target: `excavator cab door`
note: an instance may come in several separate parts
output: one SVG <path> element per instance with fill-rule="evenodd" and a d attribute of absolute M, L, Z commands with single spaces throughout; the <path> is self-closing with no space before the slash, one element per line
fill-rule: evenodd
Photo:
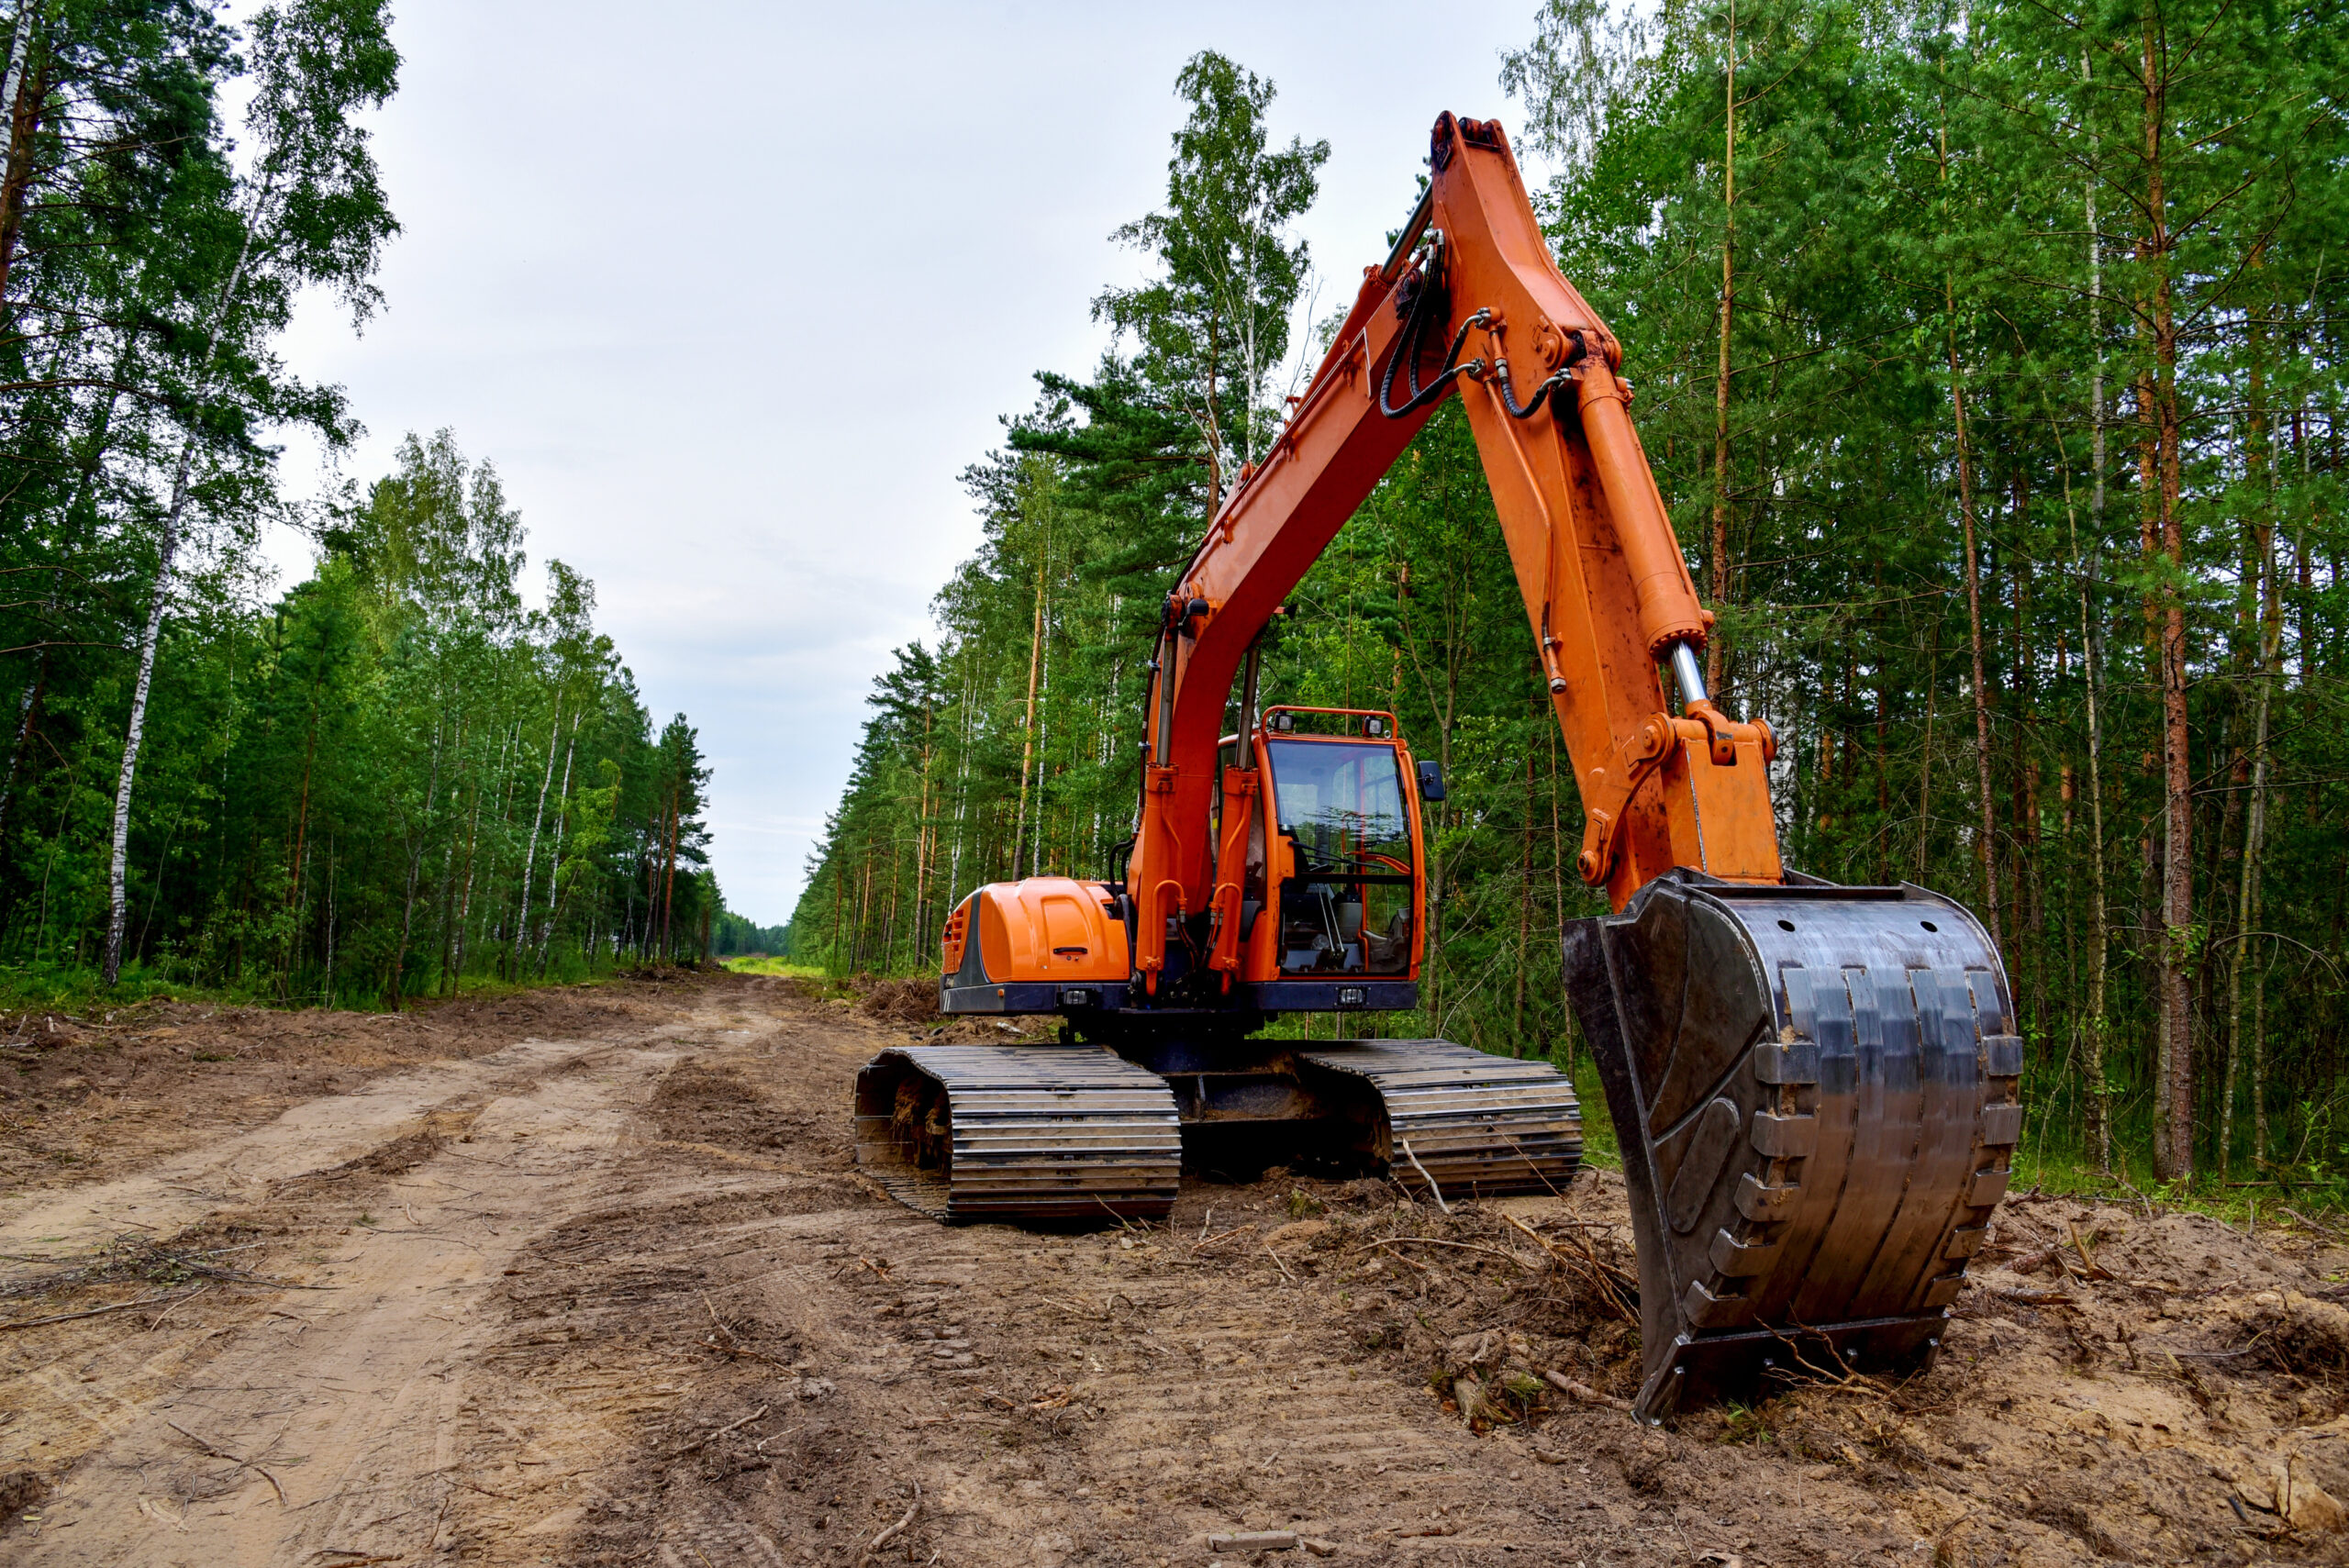
<path fill-rule="evenodd" d="M 1351 975 L 1403 976 L 1410 972 L 1419 890 L 1416 840 L 1397 744 L 1391 738 L 1358 739 L 1272 733 L 1262 740 L 1264 773 L 1271 782 L 1271 815 L 1277 840 L 1278 972 L 1285 977 Z"/>

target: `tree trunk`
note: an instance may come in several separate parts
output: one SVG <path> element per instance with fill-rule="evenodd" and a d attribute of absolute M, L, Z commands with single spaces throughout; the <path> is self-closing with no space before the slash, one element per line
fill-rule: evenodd
<path fill-rule="evenodd" d="M 1992 785 L 1989 703 L 1987 688 L 1980 601 L 1976 521 L 1963 378 L 1955 339 L 1954 292 L 1945 278 L 1945 301 L 1953 317 L 1947 349 L 1950 370 L 1969 629 L 1973 704 L 1976 725 L 1976 783 L 1979 806 L 1977 853 L 1988 932 L 1994 951 L 2005 953 L 1996 861 L 1996 806 Z"/>
<path fill-rule="evenodd" d="M 2099 699 L 2101 634 L 2099 618 L 2093 613 L 2093 585 L 2103 539 L 2108 460 L 2100 312 L 2101 269 L 2095 213 L 2093 183 L 2087 187 L 2091 339 L 2096 353 L 2091 380 L 2092 467 L 2091 543 L 2081 566 L 2080 596 L 2089 799 L 2090 871 L 2087 1038 L 2092 1140 L 2099 1172 L 2111 1170 L 2111 1135 L 2105 1053 L 2107 1042 L 2107 973 L 2110 936 L 2101 777 L 2101 739 Z M 2088 70 L 2087 56 L 2083 54 L 2084 79 Z"/>
<path fill-rule="evenodd" d="M 266 188 L 255 201 L 252 217 L 247 224 L 238 257 L 217 303 L 198 368 L 199 394 L 188 416 L 189 430 L 184 437 L 170 501 L 161 523 L 156 579 L 140 642 L 139 661 L 117 787 L 112 830 L 109 880 L 109 920 L 103 962 L 104 983 L 110 987 L 118 980 L 127 916 L 126 884 L 128 824 L 134 781 L 161 627 L 169 595 L 181 525 L 189 496 L 195 441 L 195 428 L 208 407 L 212 394 L 212 366 L 229 313 L 233 309 L 250 261 L 254 231 L 262 220 L 268 195 Z"/>
<path fill-rule="evenodd" d="M 2263 368 L 2264 334 L 2255 326 L 2253 356 L 2254 448 L 2261 460 L 2266 494 L 2256 497 L 2254 553 L 2259 582 L 2259 669 L 2254 726 L 2250 790 L 2244 837 L 2237 941 L 2230 973 L 2227 1109 L 2232 1111 L 2239 1042 L 2242 982 L 2261 918 L 2262 863 L 2266 817 L 2272 697 L 2280 669 L 2281 610 L 2276 545 L 2276 465 L 2264 407 Z M 2256 981 L 2250 1053 L 2254 1168 L 2265 1168 L 2266 1152 L 2263 973 Z"/>
<path fill-rule="evenodd" d="M 2226 1030 L 2216 1162 L 2222 1181 L 2232 1173 L 2235 1102 L 2243 1064 L 2243 985 L 2245 963 L 2251 947 L 2260 838 L 2264 828 L 2259 803 L 2253 801 L 2247 813 L 2241 847 L 2232 947 L 2228 956 Z M 2234 770 L 2246 795 L 2257 796 L 2265 757 L 2266 720 L 2261 606 L 2266 575 L 2270 566 L 2272 527 L 2264 497 L 2255 495 L 2243 531 L 2243 555 L 2236 633 L 2237 662 L 2248 667 L 2255 710 L 2249 744 L 2239 751 Z M 2243 450 L 2246 484 L 2255 489 L 2269 480 L 2272 459 L 2265 405 L 2264 321 L 2254 313 L 2248 323 L 2249 354 Z M 2238 797 L 2231 788 L 2230 806 Z"/>
<path fill-rule="evenodd" d="M 933 687 L 924 687 L 924 725 L 918 779 L 918 806 L 915 857 L 915 881 L 912 920 L 917 934 L 930 929 L 925 915 L 929 890 L 928 873 L 934 844 L 934 828 L 930 797 L 930 778 L 933 755 L 932 733 L 934 726 Z"/>
<path fill-rule="evenodd" d="M 512 936 L 508 962 L 510 977 L 518 984 L 521 977 L 521 965 L 528 940 L 535 866 L 536 845 L 543 819 L 544 808 L 553 779 L 556 754 L 561 735 L 560 704 L 562 695 L 558 692 L 554 715 L 551 723 L 549 751 L 527 843 L 525 865 L 518 922 Z"/>
<path fill-rule="evenodd" d="M 667 836 L 662 899 L 661 955 L 671 962 L 674 962 L 674 900 L 676 852 L 681 823 L 682 780 L 673 785 L 668 815 Z"/>
<path fill-rule="evenodd" d="M 1932 818 L 1931 805 L 1931 780 L 1933 757 L 1933 740 L 1937 714 L 1938 679 L 1938 644 L 1940 622 L 1937 617 L 1931 625 L 1925 672 L 1927 707 L 1922 736 L 1919 806 L 1919 828 L 1916 861 L 1917 874 L 1920 880 L 1926 877 Z"/>
<path fill-rule="evenodd" d="M 2158 544 L 2171 581 L 2160 588 L 2159 662 L 2165 798 L 2158 1026 L 2164 1072 L 2158 1098 L 2166 1135 L 2157 1151 L 2165 1181 L 2190 1176 L 2194 1169 L 2190 965 L 2194 959 L 2190 743 L 2185 609 L 2181 589 L 2184 555 L 2179 504 L 2180 474 L 2178 395 L 2176 376 L 2177 336 L 2169 273 L 2173 244 L 2166 228 L 2162 144 L 2166 104 L 2152 14 L 2147 13 L 2143 34 L 2143 129 L 2151 227 L 2142 249 L 2155 271 L 2151 308 L 2155 364 L 2152 377 Z"/>
<path fill-rule="evenodd" d="M 1565 921 L 1563 873 L 1564 849 L 1560 807 L 1560 777 L 1558 768 L 1559 727 L 1552 715 L 1547 727 L 1550 754 L 1549 797 L 1552 832 L 1553 884 L 1555 939 L 1558 951 L 1563 954 Z M 1565 1068 L 1568 1073 L 1572 1073 L 1574 1026 L 1569 1009 L 1566 1034 L 1567 1047 Z"/>
<path fill-rule="evenodd" d="M 440 736 L 436 729 L 421 821 L 412 830 L 399 939 L 393 963 L 390 994 L 390 1011 L 404 1010 L 405 965 L 410 944 L 416 890 L 437 794 L 438 765 L 440 759 Z"/>
<path fill-rule="evenodd" d="M 1534 778 L 1531 749 L 1529 745 L 1524 751 L 1524 812 L 1521 845 L 1519 910 L 1513 995 L 1510 1046 L 1512 1057 L 1524 1057 L 1524 1006 L 1527 973 L 1531 961 L 1530 945 L 1535 823 L 1534 813 Z"/>
<path fill-rule="evenodd" d="M 1036 807 L 1034 827 L 1030 838 L 1029 875 L 1041 875 L 1045 870 L 1042 861 L 1049 806 L 1043 786 L 1049 767 L 1051 674 L 1052 666 L 1050 614 L 1048 609 L 1041 649 L 1038 695 L 1031 706 L 1036 750 L 1035 773 Z"/>
<path fill-rule="evenodd" d="M 1017 878 L 1027 831 L 1030 775 L 1034 760 L 1038 692 L 1043 640 L 1044 600 L 1044 563 L 1041 554 L 1036 566 L 1030 652 L 1028 673 L 1020 784 L 1010 866 L 1012 875 Z"/>
<path fill-rule="evenodd" d="M 33 725 L 35 712 L 45 686 L 49 667 L 49 650 L 43 649 L 34 678 L 27 684 L 20 704 L 19 721 L 11 749 L 9 767 L 5 781 L 0 781 L 0 827 L 4 827 Z"/>
<path fill-rule="evenodd" d="M 1721 250 L 1722 277 L 1720 307 L 1715 419 L 1714 490 L 1711 516 L 1711 591 L 1716 606 L 1727 604 L 1731 580 L 1729 539 L 1730 399 L 1731 374 L 1731 335 L 1734 290 L 1733 253 L 1734 246 L 1737 29 L 1734 0 L 1731 0 L 1728 17 L 1728 50 L 1725 79 L 1724 184 L 1724 228 Z M 1717 700 L 1721 700 L 1725 639 L 1716 628 L 1707 646 L 1707 687 Z"/>
<path fill-rule="evenodd" d="M 10 129 L 4 172 L 0 172 L 0 319 L 4 319 L 6 288 L 19 236 L 32 176 L 33 141 L 39 127 L 39 110 L 49 86 L 39 72 L 28 78 L 26 64 L 41 0 L 19 0 L 5 80 L 0 80 L 0 111 L 8 114 Z"/>

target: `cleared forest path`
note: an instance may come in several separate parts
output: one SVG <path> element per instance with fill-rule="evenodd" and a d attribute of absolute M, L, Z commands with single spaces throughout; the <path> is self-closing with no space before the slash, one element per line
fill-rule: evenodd
<path fill-rule="evenodd" d="M 507 1006 L 495 1026 L 429 1013 L 444 1058 L 388 1062 L 327 1095 L 235 1100 L 191 1143 L 122 1087 L 77 1147 L 98 1180 L 36 1184 L 0 1200 L 10 1323 L 121 1307 L 0 1334 L 0 1483 L 12 1496 L 0 1561 L 29 1564 L 742 1563 L 1150 1564 L 1261 1560 L 1230 1532 L 1286 1532 L 1300 1543 L 1263 1561 L 1486 1562 L 1944 1562 L 2337 1559 L 2343 1536 L 2261 1486 L 2269 1470 L 2349 1496 L 2340 1386 L 2311 1369 L 2224 1376 L 2227 1361 L 2157 1359 L 2124 1344 L 2221 1351 L 2271 1302 L 2321 1340 L 2321 1273 L 2182 1215 L 2093 1246 L 2107 1273 L 2150 1273 L 2156 1248 L 2192 1278 L 2131 1296 L 2083 1279 L 2062 1311 L 2012 1299 L 2050 1288 L 1991 1268 L 1940 1370 L 1901 1390 L 1800 1394 L 1756 1414 L 1701 1412 L 1667 1435 L 1587 1404 L 1472 1434 L 1430 1375 L 1531 1366 L 1619 1391 L 1637 1351 L 1599 1296 L 1518 1226 L 1621 1257 L 1620 1192 L 1587 1178 L 1569 1195 L 1441 1215 L 1376 1183 L 1187 1181 L 1173 1226 L 1059 1234 L 933 1225 L 888 1202 L 850 1166 L 846 1103 L 854 1071 L 894 1030 L 773 980 L 723 977 Z M 179 1048 L 283 1027 L 267 1016 L 172 1030 Z"/>

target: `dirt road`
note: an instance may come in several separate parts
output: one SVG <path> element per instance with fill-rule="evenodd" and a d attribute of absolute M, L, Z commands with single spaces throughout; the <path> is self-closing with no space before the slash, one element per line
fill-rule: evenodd
<path fill-rule="evenodd" d="M 38 1565 L 485 1563 L 1066 1565 L 1283 1562 L 1783 1564 L 2343 1561 L 2349 1479 L 2349 1319 L 2327 1278 L 2349 1260 L 2309 1228 L 2252 1239 L 2204 1218 L 2025 1198 L 2010 1202 L 1933 1372 L 1896 1388 L 1855 1379 L 1645 1432 L 1614 1408 L 1638 1366 L 1618 1273 L 1630 1262 L 1620 1192 L 1600 1173 L 1563 1195 L 1440 1211 L 1385 1183 L 1188 1181 L 1171 1227 L 1060 1234 L 938 1227 L 890 1203 L 850 1166 L 845 1106 L 855 1066 L 906 1032 L 798 994 L 785 982 L 729 976 L 550 995 L 395 1018 L 162 1009 L 114 1023 L 20 1019 L 1 1092 L 0 1562 Z"/>

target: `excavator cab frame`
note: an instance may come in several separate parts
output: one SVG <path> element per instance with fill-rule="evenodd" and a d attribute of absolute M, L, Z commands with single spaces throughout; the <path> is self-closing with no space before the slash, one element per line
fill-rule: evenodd
<path fill-rule="evenodd" d="M 1392 713 L 1382 710 L 1281 705 L 1268 709 L 1248 736 L 1225 740 L 1226 777 L 1216 814 L 1219 891 L 1233 890 L 1214 903 L 1205 932 L 1208 970 L 1225 989 L 1252 986 L 1268 1012 L 1347 1009 L 1364 1006 L 1364 996 L 1345 995 L 1344 982 L 1417 983 L 1424 947 L 1424 838 L 1415 764 Z M 1341 983 L 1335 995 L 1293 986 L 1300 981 Z M 1228 930 L 1221 911 L 1234 910 Z"/>

